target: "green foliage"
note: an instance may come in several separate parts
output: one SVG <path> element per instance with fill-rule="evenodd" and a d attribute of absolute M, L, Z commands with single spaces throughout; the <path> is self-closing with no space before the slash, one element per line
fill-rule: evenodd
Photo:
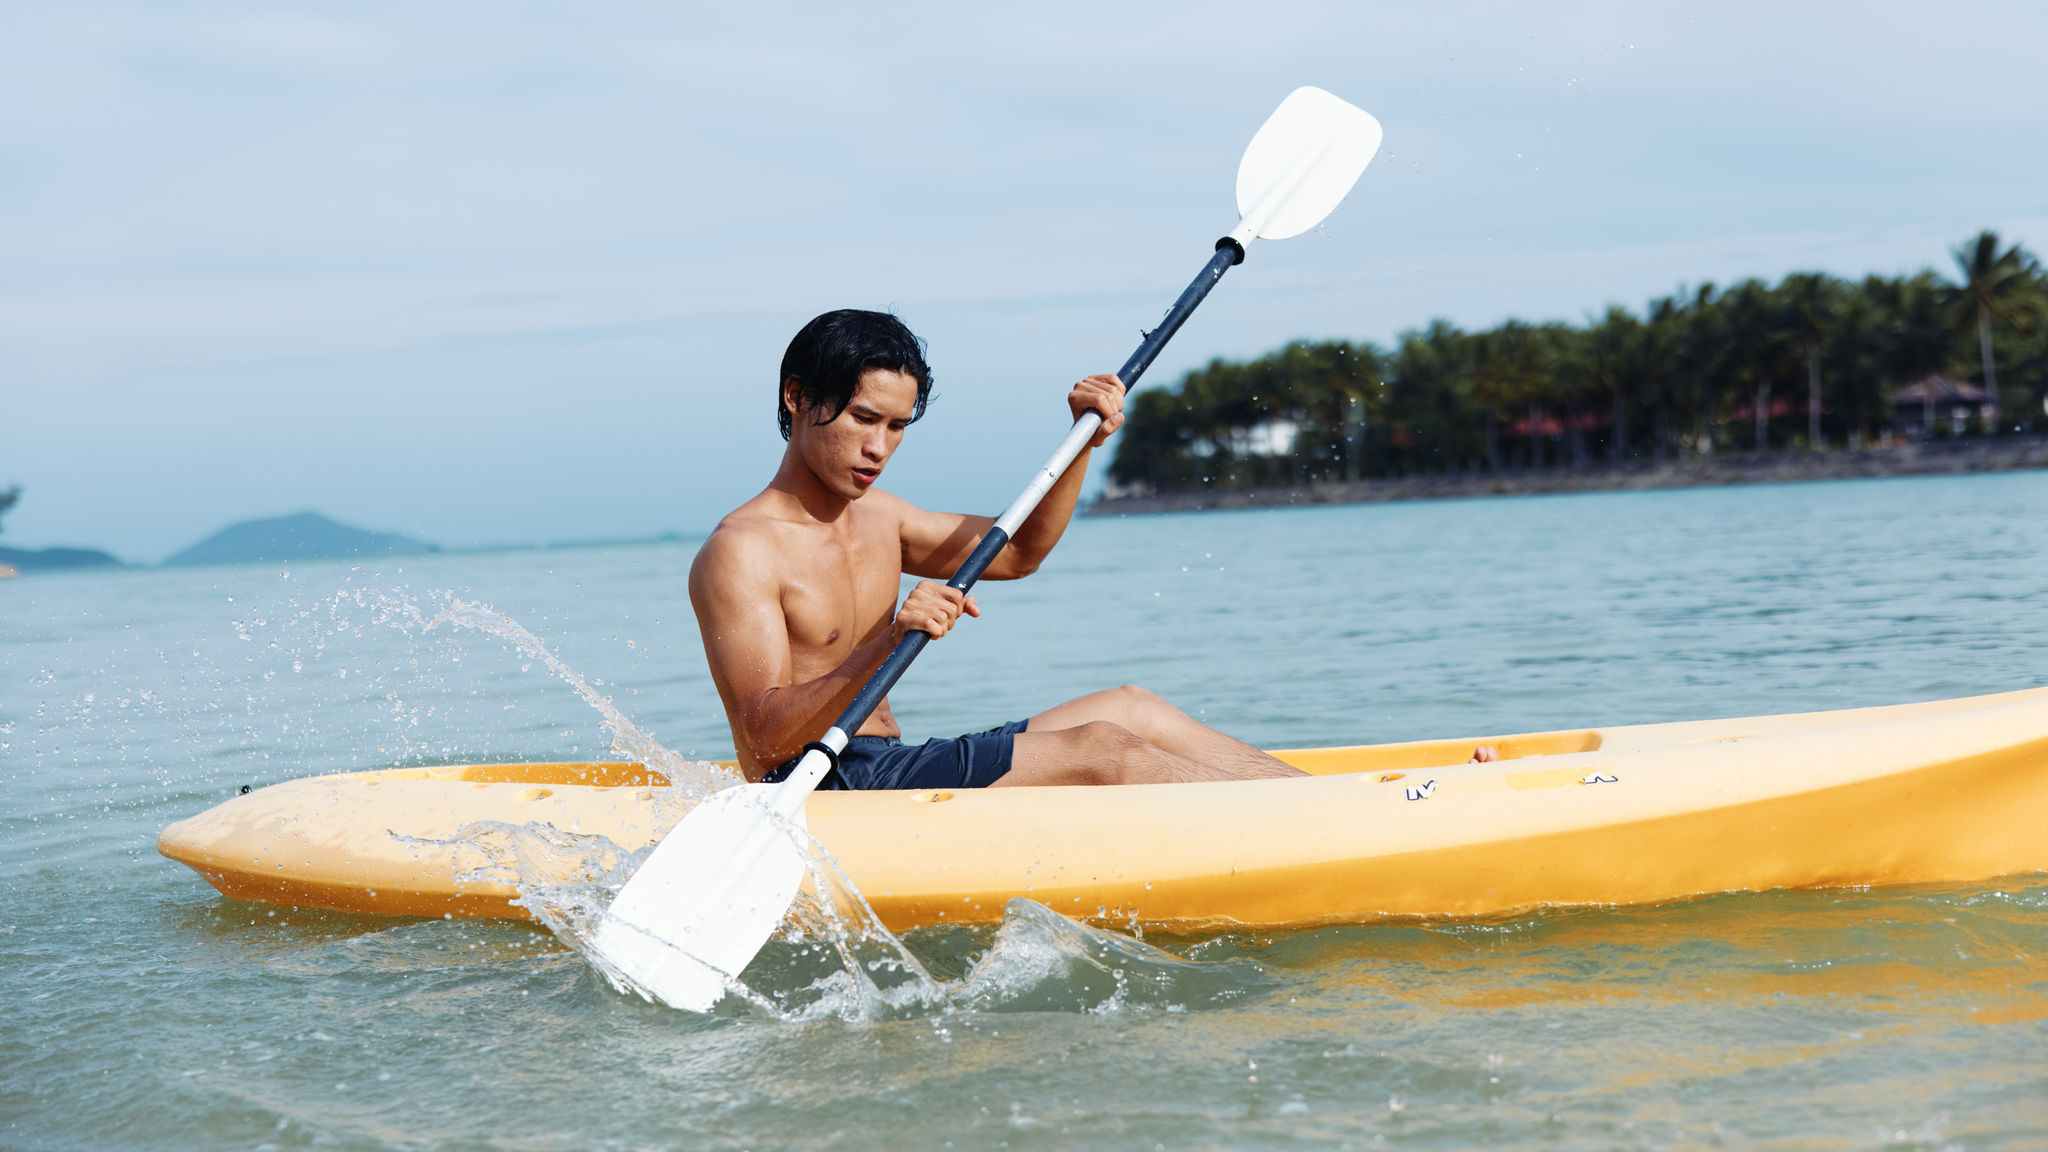
<path fill-rule="evenodd" d="M 1997 361 L 1995 332 L 2001 328 L 2027 336 L 2037 330 L 2048 309 L 2048 293 L 2043 292 L 2042 270 L 2035 258 L 2015 244 L 2000 252 L 1998 235 L 1987 229 L 1951 253 L 1961 276 L 1959 284 L 1945 287 L 1941 294 L 1955 314 L 1955 321 L 1973 324 L 1978 338 L 1978 349 L 1983 383 L 1997 397 L 2004 398 L 1996 370 Z M 2020 389 L 2029 424 L 2038 390 Z"/>
<path fill-rule="evenodd" d="M 1171 387 L 1138 392 L 1109 470 L 1116 485 L 1164 492 L 1330 482 L 1447 472 L 1654 462 L 1730 449 L 1825 448 L 1871 442 L 1891 429 L 1890 393 L 1931 373 L 1995 381 L 2005 414 L 1996 430 L 2029 429 L 2048 389 L 2048 278 L 2032 256 L 1986 232 L 1955 251 L 1961 283 L 1946 283 L 1933 272 L 1850 281 L 1815 272 L 1794 273 L 1775 285 L 1751 278 L 1722 291 L 1707 283 L 1654 301 L 1639 315 L 1617 305 L 1579 326 L 1510 321 L 1487 331 L 1465 332 L 1443 320 L 1401 335 L 1391 350 L 1353 342 L 1297 342 L 1248 362 L 1213 361 Z"/>

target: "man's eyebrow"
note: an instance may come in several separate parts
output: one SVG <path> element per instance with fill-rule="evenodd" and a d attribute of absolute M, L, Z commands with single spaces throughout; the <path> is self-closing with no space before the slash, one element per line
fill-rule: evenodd
<path fill-rule="evenodd" d="M 849 404 L 847 410 L 858 416 L 892 419 L 904 419 L 900 417 L 892 417 L 887 413 L 873 405 L 856 401 Z"/>

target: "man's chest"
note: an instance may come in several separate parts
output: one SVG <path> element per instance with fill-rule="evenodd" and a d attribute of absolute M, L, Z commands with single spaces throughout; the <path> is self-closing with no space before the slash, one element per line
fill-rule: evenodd
<path fill-rule="evenodd" d="M 809 561 L 786 574 L 781 604 L 793 647 L 814 650 L 850 648 L 878 625 L 887 621 L 895 605 L 901 577 L 901 546 L 896 534 L 870 531 L 823 543 L 807 554 Z"/>

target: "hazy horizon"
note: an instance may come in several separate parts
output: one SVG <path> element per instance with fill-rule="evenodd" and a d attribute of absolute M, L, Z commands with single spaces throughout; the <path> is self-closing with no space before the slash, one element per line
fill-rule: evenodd
<path fill-rule="evenodd" d="M 766 482 L 781 448 L 770 415 L 775 361 L 802 321 L 831 306 L 892 307 L 929 341 L 939 394 L 884 481 L 912 501 L 995 512 L 1060 435 L 1067 382 L 1118 365 L 1231 224 L 1230 183 L 1243 143 L 1288 89 L 1313 82 L 1369 109 L 1386 125 L 1386 146 L 1350 199 L 1318 233 L 1253 248 L 1146 378 L 1155 387 L 1214 357 L 1248 358 L 1298 338 L 1388 339 L 1440 317 L 1471 328 L 1508 318 L 1574 320 L 1698 283 L 1813 269 L 1848 276 L 1948 269 L 1948 249 L 1985 227 L 2038 249 L 2048 245 L 2048 156 L 2016 146 L 2048 119 L 2048 91 L 2029 55 L 2048 32 L 2048 10 L 2017 4 L 1867 6 L 1846 14 L 1757 4 L 1698 13 L 1489 4 L 1442 12 L 1273 4 L 1247 33 L 1241 7 L 1047 8 L 1024 15 L 917 5 L 882 15 L 823 6 L 790 13 L 374 4 L 342 11 L 201 0 L 172 15 L 150 5 L 0 6 L 0 212 L 0 379 L 11 418 L 0 426 L 0 484 L 24 487 L 0 546 L 90 546 L 151 563 L 231 523 L 312 509 L 345 523 L 460 548 L 699 533 Z"/>

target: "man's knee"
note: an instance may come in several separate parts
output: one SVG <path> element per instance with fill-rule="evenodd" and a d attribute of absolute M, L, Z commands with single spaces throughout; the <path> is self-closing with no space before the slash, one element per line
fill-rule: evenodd
<path fill-rule="evenodd" d="M 1098 720 L 1059 732 L 1059 783 L 1078 783 L 1082 785 L 1101 785 L 1105 783 L 1128 783 L 1137 777 L 1147 743 L 1120 724 L 1113 724 L 1106 719 Z"/>
<path fill-rule="evenodd" d="M 1146 689 L 1135 685 L 1125 684 L 1109 690 L 1107 694 L 1112 698 L 1115 713 L 1141 722 L 1170 714 L 1178 714 L 1178 710 L 1157 695 Z"/>
<path fill-rule="evenodd" d="M 1114 784 L 1131 782 L 1140 772 L 1148 756 L 1157 752 L 1147 742 L 1120 724 L 1107 721 L 1097 721 L 1081 725 L 1069 732 L 1077 746 L 1074 764 L 1091 784 Z"/>

